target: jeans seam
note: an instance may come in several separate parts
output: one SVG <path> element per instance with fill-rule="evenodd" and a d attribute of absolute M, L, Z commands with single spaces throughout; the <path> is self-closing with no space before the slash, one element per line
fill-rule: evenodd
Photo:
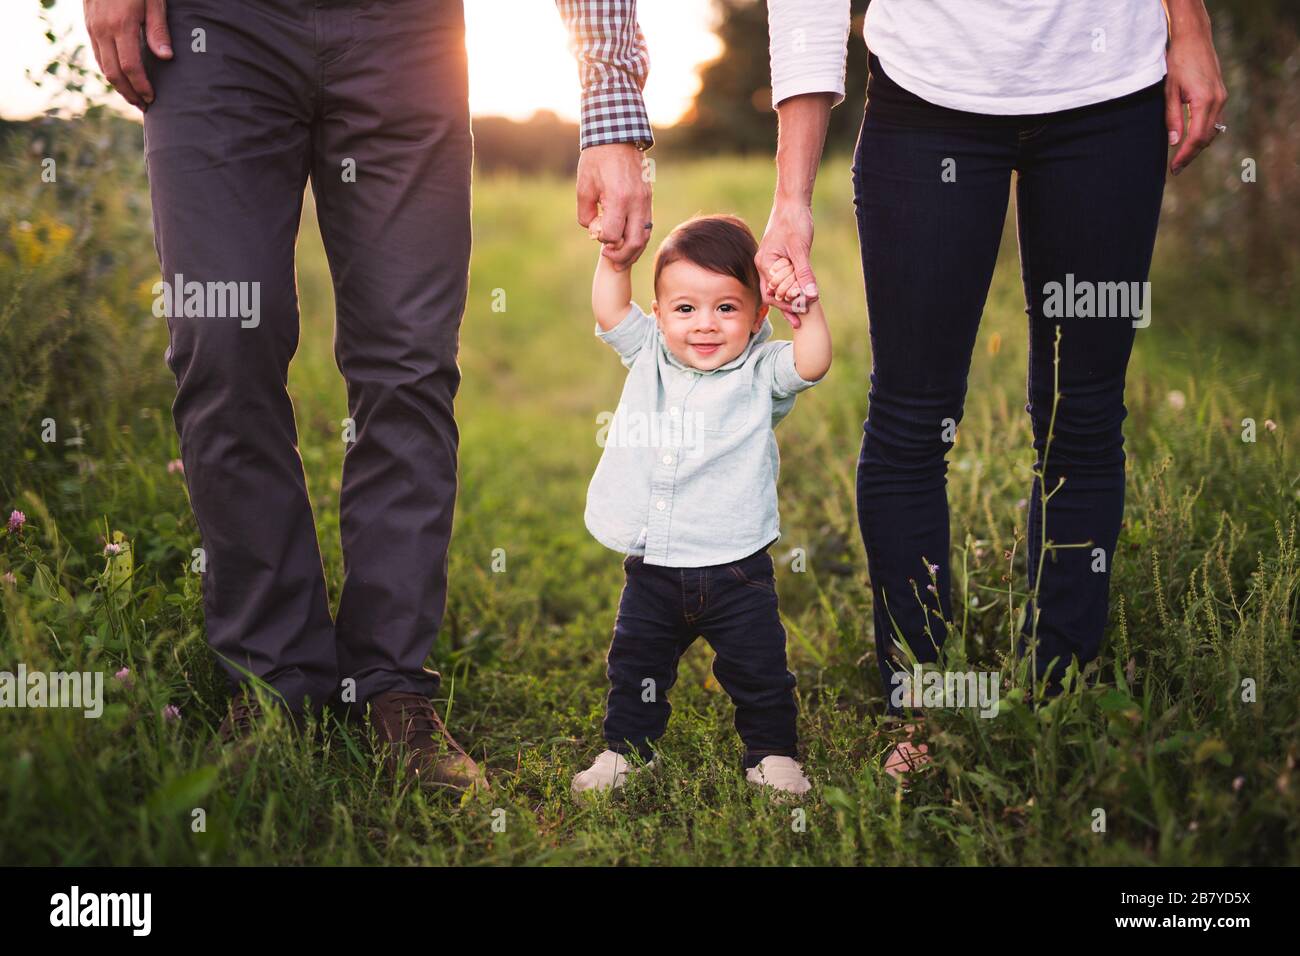
<path fill-rule="evenodd" d="M 681 569 L 678 571 L 681 589 L 681 607 L 684 620 L 688 623 L 693 623 L 696 617 L 691 611 L 688 606 L 687 585 L 686 579 L 687 573 L 687 569 Z"/>

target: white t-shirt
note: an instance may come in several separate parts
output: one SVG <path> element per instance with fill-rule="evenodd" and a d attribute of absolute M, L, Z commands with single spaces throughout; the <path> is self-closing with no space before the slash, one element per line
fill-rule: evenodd
<path fill-rule="evenodd" d="M 1166 16 L 1160 0 L 872 0 L 865 17 L 864 34 L 868 45 L 894 83 L 934 104 L 971 112 L 1002 115 L 1054 112 L 1112 99 L 1149 86 L 1165 76 Z M 774 105 L 794 94 L 831 91 L 842 100 L 849 19 L 849 0 L 768 0 Z"/>

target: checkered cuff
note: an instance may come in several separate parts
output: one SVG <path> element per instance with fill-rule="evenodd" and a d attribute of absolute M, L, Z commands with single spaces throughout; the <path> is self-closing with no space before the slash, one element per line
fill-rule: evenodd
<path fill-rule="evenodd" d="M 584 90 L 582 94 L 580 148 L 615 143 L 632 143 L 643 149 L 648 149 L 653 143 L 653 136 L 641 92 L 630 82 L 626 85 L 613 84 Z"/>

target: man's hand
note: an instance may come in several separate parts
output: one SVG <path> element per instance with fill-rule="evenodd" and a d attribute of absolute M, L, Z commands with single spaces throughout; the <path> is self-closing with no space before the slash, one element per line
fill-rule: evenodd
<path fill-rule="evenodd" d="M 577 172 L 577 216 L 579 224 L 588 228 L 599 215 L 600 231 L 597 237 L 603 245 L 602 253 L 617 269 L 624 269 L 635 263 L 645 249 L 651 232 L 652 216 L 652 187 L 642 173 L 642 152 L 630 144 L 618 143 L 590 146 L 581 151 Z"/>
<path fill-rule="evenodd" d="M 154 92 L 144 69 L 141 38 L 142 28 L 150 50 L 160 59 L 169 59 L 173 56 L 167 24 L 165 0 L 85 0 L 84 7 L 86 24 L 95 57 L 103 74 L 122 97 L 142 111 L 154 100 Z"/>
<path fill-rule="evenodd" d="M 755 259 L 764 295 L 764 303 L 783 312 L 794 328 L 799 328 L 800 322 L 794 305 L 802 298 L 802 304 L 817 300 L 819 291 L 809 260 L 813 236 L 813 221 L 810 207 L 802 203 L 776 201 Z"/>
<path fill-rule="evenodd" d="M 1176 176 L 1206 147 L 1212 143 L 1220 130 L 1216 129 L 1227 97 L 1212 39 L 1210 22 L 1202 0 L 1172 0 L 1169 7 L 1171 35 L 1167 56 L 1167 74 L 1165 83 L 1166 121 L 1170 146 L 1179 146 L 1170 162 L 1170 171 Z M 1190 123 L 1184 120 L 1184 103 L 1189 107 Z"/>

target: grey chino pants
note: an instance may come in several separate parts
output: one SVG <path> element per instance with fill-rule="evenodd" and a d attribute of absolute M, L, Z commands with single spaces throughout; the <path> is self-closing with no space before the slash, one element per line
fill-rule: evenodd
<path fill-rule="evenodd" d="M 452 409 L 460 378 L 455 356 L 469 278 L 471 146 L 462 0 L 357 0 L 351 3 L 298 0 L 170 0 L 167 11 L 175 58 L 147 64 L 157 97 L 145 115 L 145 151 L 152 196 L 156 244 L 165 283 L 181 282 L 167 315 L 171 339 L 166 358 L 179 386 L 173 408 L 190 495 L 205 552 L 204 605 L 208 640 L 235 685 L 245 670 L 272 684 L 294 710 L 327 702 L 352 678 L 358 705 L 383 690 L 434 692 L 437 678 L 424 669 L 446 603 L 447 555 L 455 497 L 458 434 Z M 303 194 L 310 178 L 338 303 L 334 354 L 345 380 L 355 439 L 346 449 L 339 505 L 345 576 L 336 620 L 331 620 L 313 516 L 307 494 L 286 375 L 300 335 L 293 259 Z M 196 288 L 239 289 L 243 309 L 225 308 L 220 295 L 191 296 Z"/>

